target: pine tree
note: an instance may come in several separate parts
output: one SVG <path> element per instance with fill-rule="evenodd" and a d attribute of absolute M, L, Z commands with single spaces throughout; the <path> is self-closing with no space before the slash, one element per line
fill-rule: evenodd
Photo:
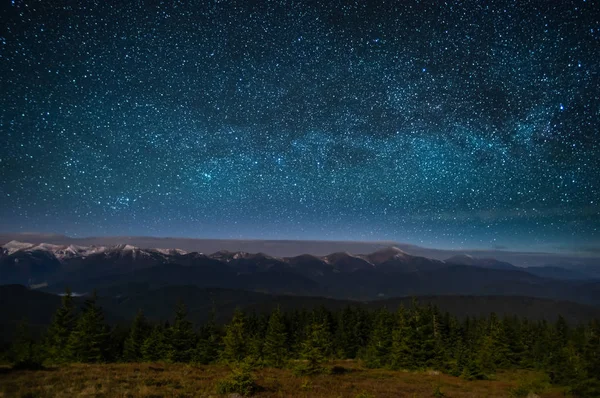
<path fill-rule="evenodd" d="M 170 354 L 169 356 L 171 361 L 176 362 L 189 362 L 192 358 L 196 342 L 196 336 L 194 332 L 192 323 L 187 318 L 187 311 L 185 306 L 183 303 L 179 303 L 176 310 L 175 319 L 173 324 L 169 331 Z"/>
<path fill-rule="evenodd" d="M 49 361 L 55 363 L 60 363 L 68 360 L 68 354 L 67 347 L 70 335 L 73 329 L 75 322 L 75 310 L 72 293 L 68 287 L 62 299 L 62 304 L 55 314 L 46 336 L 46 351 Z"/>
<path fill-rule="evenodd" d="M 167 359 L 169 351 L 168 343 L 167 343 L 164 332 L 163 327 L 159 325 L 156 325 L 151 332 L 142 345 L 141 350 L 142 358 L 144 361 L 151 362 L 161 361 Z"/>
<path fill-rule="evenodd" d="M 74 361 L 87 363 L 94 362 L 101 362 L 105 360 L 107 345 L 107 329 L 104 323 L 104 318 L 102 310 L 96 305 L 97 297 L 95 290 L 91 297 L 86 300 L 82 314 L 69 338 L 67 348 L 69 358 Z"/>
<path fill-rule="evenodd" d="M 268 327 L 265 339 L 263 351 L 264 359 L 268 365 L 276 367 L 282 367 L 286 362 L 288 355 L 287 342 L 286 344 L 287 334 L 279 306 L 275 311 L 273 311 L 269 319 Z"/>
<path fill-rule="evenodd" d="M 123 357 L 125 361 L 132 362 L 136 362 L 142 360 L 142 347 L 146 338 L 148 337 L 149 326 L 143 312 L 140 310 L 135 317 L 131 327 L 130 332 L 124 344 Z"/>
<path fill-rule="evenodd" d="M 244 313 L 240 310 L 236 308 L 231 322 L 226 327 L 226 332 L 223 341 L 224 348 L 221 354 L 222 359 L 227 362 L 238 362 L 243 360 L 246 356 L 248 352 L 247 336 L 245 328 L 245 324 L 246 322 Z"/>

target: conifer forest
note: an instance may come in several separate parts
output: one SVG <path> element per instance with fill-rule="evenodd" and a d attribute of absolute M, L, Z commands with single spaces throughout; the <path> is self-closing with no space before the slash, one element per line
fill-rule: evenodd
<path fill-rule="evenodd" d="M 184 302 L 173 308 L 173 318 L 162 322 L 149 322 L 140 310 L 127 328 L 108 326 L 94 294 L 87 298 L 82 308 L 76 308 L 71 293 L 67 291 L 46 332 L 38 339 L 31 338 L 26 323 L 21 324 L 15 340 L 5 353 L 5 359 L 11 363 L 13 370 L 59 369 L 76 364 L 145 363 L 186 364 L 191 367 L 224 366 L 231 370 L 228 376 L 217 382 L 215 393 L 237 393 L 249 396 L 265 389 L 256 383 L 254 373 L 262 369 L 272 368 L 289 370 L 294 377 L 308 379 L 325 375 L 332 377 L 350 371 L 346 364 L 358 364 L 366 371 L 377 369 L 408 372 L 432 372 L 464 381 L 494 380 L 500 372 L 535 371 L 546 385 L 575 396 L 597 396 L 600 392 L 600 322 L 596 320 L 585 324 L 571 325 L 559 316 L 555 322 L 529 320 L 516 317 L 500 317 L 492 313 L 485 317 L 459 319 L 430 305 L 420 305 L 415 299 L 410 307 L 369 310 L 349 305 L 341 311 L 330 311 L 324 307 L 307 310 L 282 311 L 278 308 L 269 314 L 245 313 L 237 309 L 228 323 L 220 325 L 215 322 L 215 311 L 206 324 L 194 325 L 188 319 Z"/>

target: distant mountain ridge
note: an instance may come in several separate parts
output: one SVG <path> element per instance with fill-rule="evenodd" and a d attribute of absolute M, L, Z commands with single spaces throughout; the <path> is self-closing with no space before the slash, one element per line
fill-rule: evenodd
<path fill-rule="evenodd" d="M 549 269 L 536 272 L 494 259 L 483 259 L 465 255 L 459 255 L 443 260 L 411 255 L 396 247 L 386 247 L 371 253 L 361 255 L 339 252 L 323 256 L 303 255 L 291 257 L 277 257 L 262 253 L 232 252 L 224 250 L 209 254 L 173 249 L 143 249 L 127 244 L 111 246 L 89 246 L 37 244 L 12 241 L 0 247 L 0 284 L 48 285 L 45 290 L 57 292 L 67 286 L 78 292 L 130 283 L 147 285 L 155 288 L 163 286 L 190 284 L 204 288 L 219 288 L 242 289 L 275 294 L 285 294 L 367 300 L 382 297 L 435 294 L 516 295 L 565 299 L 584 303 L 600 305 L 600 283 L 566 269 Z"/>
<path fill-rule="evenodd" d="M 386 247 L 394 246 L 412 255 L 444 260 L 459 254 L 466 254 L 482 258 L 492 258 L 521 267 L 534 267 L 550 265 L 579 270 L 587 274 L 600 278 L 600 252 L 593 245 L 577 252 L 564 252 L 553 250 L 558 248 L 548 247 L 549 251 L 540 251 L 533 247 L 531 251 L 516 250 L 509 247 L 484 249 L 484 248 L 458 249 L 426 247 L 399 241 L 305 240 L 259 239 L 196 238 L 143 236 L 101 236 L 73 237 L 57 234 L 0 232 L 0 246 L 13 240 L 38 244 L 47 243 L 58 245 L 93 246 L 112 246 L 120 244 L 127 244 L 142 248 L 178 248 L 190 252 L 213 253 L 223 249 L 232 252 L 265 253 L 278 257 L 291 257 L 303 254 L 323 256 L 339 252 L 347 252 L 355 255 L 361 253 L 370 253 Z"/>

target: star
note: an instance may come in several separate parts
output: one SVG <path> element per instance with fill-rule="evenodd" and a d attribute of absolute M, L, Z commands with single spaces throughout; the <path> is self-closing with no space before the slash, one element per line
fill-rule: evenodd
<path fill-rule="evenodd" d="M 11 0 L 9 11 L 0 15 L 3 31 L 0 41 L 0 132 L 4 141 L 0 147 L 0 231 L 29 230 L 77 235 L 102 234 L 293 239 L 392 240 L 436 246 L 504 247 L 533 250 L 598 243 L 600 169 L 594 166 L 600 156 L 596 41 L 600 11 L 593 2 L 563 1 L 546 7 L 542 18 L 535 4 L 499 2 L 481 7 L 478 1 L 470 0 L 448 9 L 409 2 L 394 4 L 346 4 L 341 11 L 331 2 L 264 3 L 258 12 L 252 2 L 217 2 L 203 5 L 100 2 L 59 7 L 35 7 Z"/>

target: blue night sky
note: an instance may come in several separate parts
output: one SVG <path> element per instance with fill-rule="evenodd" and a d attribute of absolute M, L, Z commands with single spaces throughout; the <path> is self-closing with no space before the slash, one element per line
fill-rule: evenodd
<path fill-rule="evenodd" d="M 130 235 L 288 239 L 393 240 L 435 247 L 594 251 L 600 243 L 600 4 L 596 1 L 262 1 L 40 1 L 14 0 L 1 3 L 0 22 L 0 231 L 56 232 L 73 236 Z"/>

